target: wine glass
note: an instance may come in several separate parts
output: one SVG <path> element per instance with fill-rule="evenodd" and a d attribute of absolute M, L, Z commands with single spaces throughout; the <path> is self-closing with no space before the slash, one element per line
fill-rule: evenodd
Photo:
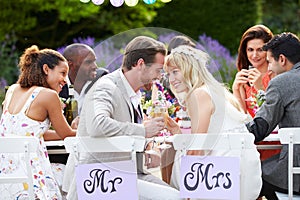
<path fill-rule="evenodd" d="M 168 110 L 166 104 L 162 103 L 154 106 L 153 111 L 151 117 L 163 117 L 164 119 L 165 126 L 166 126 L 168 114 Z M 160 137 L 161 135 L 163 138 L 163 143 L 158 145 L 157 147 L 161 149 L 164 149 L 171 148 L 171 145 L 167 144 L 165 140 L 167 135 L 169 135 L 167 129 L 163 129 L 160 133 Z"/>
<path fill-rule="evenodd" d="M 158 148 L 163 149 L 167 149 L 173 147 L 171 145 L 166 143 L 166 138 L 169 134 L 169 132 L 165 129 L 161 131 L 161 134 L 163 138 L 163 143 L 158 145 Z"/>

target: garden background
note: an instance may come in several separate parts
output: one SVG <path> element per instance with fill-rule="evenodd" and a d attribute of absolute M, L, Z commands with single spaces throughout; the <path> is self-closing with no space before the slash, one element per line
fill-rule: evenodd
<path fill-rule="evenodd" d="M 167 3 L 157 0 L 151 4 L 144 3 L 150 1 L 140 0 L 136 6 L 130 7 L 125 4 L 119 7 L 114 7 L 109 0 L 105 0 L 99 7 L 91 2 L 83 3 L 79 0 L 0 0 L 0 99 L 2 103 L 5 86 L 16 82 L 19 72 L 17 65 L 19 57 L 26 48 L 34 44 L 42 48 L 52 48 L 61 51 L 65 46 L 74 42 L 84 42 L 101 52 L 97 60 L 99 67 L 105 67 L 112 71 L 120 65 L 122 49 L 125 45 L 115 36 L 125 31 L 129 39 L 139 32 L 154 37 L 167 44 L 174 34 L 185 34 L 197 42 L 199 48 L 203 48 L 211 55 L 215 62 L 217 69 L 211 69 L 212 73 L 217 70 L 221 76 L 221 80 L 230 87 L 236 72 L 235 61 L 240 38 L 246 29 L 255 24 L 263 24 L 269 27 L 274 34 L 286 31 L 292 32 L 300 36 L 300 0 L 193 0 L 173 0 Z M 156 27 L 155 29 L 142 27 Z M 135 28 L 134 34 L 130 31 Z"/>

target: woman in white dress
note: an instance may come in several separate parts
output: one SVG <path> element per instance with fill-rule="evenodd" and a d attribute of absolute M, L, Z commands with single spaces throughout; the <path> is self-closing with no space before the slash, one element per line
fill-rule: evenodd
<path fill-rule="evenodd" d="M 66 81 L 66 77 L 69 69 L 66 59 L 58 52 L 50 49 L 39 50 L 37 46 L 34 45 L 26 49 L 20 60 L 19 65 L 21 73 L 18 82 L 9 87 L 3 105 L 3 111 L 0 122 L 0 137 L 13 137 L 14 135 L 30 137 L 35 137 L 39 139 L 39 147 L 37 152 L 30 155 L 34 191 L 35 199 L 44 200 L 61 200 L 62 198 L 59 187 L 51 167 L 44 139 L 53 140 L 63 139 L 68 136 L 75 136 L 76 132 L 67 123 L 63 115 L 60 101 L 58 95 Z M 24 160 L 24 156 L 20 155 L 6 154 L 0 154 L 0 174 L 18 173 L 25 165 Z M 19 184 L 0 184 L 0 199 L 28 199 L 27 183 Z M 48 130 L 51 124 L 55 130 Z"/>
<path fill-rule="evenodd" d="M 248 134 L 244 123 L 250 119 L 248 115 L 244 114 L 237 101 L 231 93 L 211 75 L 207 68 L 210 59 L 209 55 L 202 51 L 195 48 L 183 45 L 172 50 L 170 55 L 166 59 L 165 67 L 164 68 L 168 75 L 171 89 L 180 102 L 186 109 L 191 120 L 191 133 L 225 133 L 244 132 Z M 257 198 L 259 194 L 261 186 L 261 172 L 259 154 L 255 148 L 246 152 L 241 159 L 241 176 L 240 180 L 241 184 L 241 199 L 246 200 L 253 200 Z M 180 164 L 181 152 L 176 152 L 171 179 L 171 185 L 179 190 L 180 170 Z M 188 151 L 187 155 L 201 155 L 236 156 L 240 156 L 240 152 L 229 151 L 212 151 L 208 152 L 200 151 Z M 172 133 L 181 133 L 180 128 L 173 122 L 169 120 L 169 128 Z"/>

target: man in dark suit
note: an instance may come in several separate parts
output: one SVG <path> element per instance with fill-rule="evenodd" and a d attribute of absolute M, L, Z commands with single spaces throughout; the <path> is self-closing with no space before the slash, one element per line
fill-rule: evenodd
<path fill-rule="evenodd" d="M 74 96 L 78 103 L 78 113 L 80 114 L 83 102 L 85 95 L 97 79 L 104 75 L 109 73 L 109 71 L 103 68 L 98 68 L 96 62 L 96 57 L 95 53 L 93 49 L 87 45 L 79 43 L 75 43 L 66 47 L 62 55 L 67 59 L 69 67 L 68 80 L 68 84 L 65 85 L 59 95 L 61 97 L 67 99 L 69 96 L 68 86 L 73 84 L 75 92 Z"/>
<path fill-rule="evenodd" d="M 264 45 L 263 50 L 267 51 L 267 59 L 269 63 L 269 69 L 277 74 L 277 76 L 271 80 L 266 91 L 266 100 L 262 106 L 256 114 L 254 119 L 246 125 L 249 131 L 255 135 L 255 141 L 257 142 L 261 141 L 271 133 L 277 125 L 281 128 L 288 127 L 300 127 L 300 92 L 298 92 L 300 85 L 300 42 L 296 35 L 289 33 L 283 33 L 273 37 L 268 43 Z M 280 153 L 262 162 L 262 172 L 263 184 L 260 196 L 264 196 L 269 200 L 274 200 L 278 199 L 274 191 L 284 192 L 287 193 L 288 181 L 288 177 L 287 173 L 288 167 L 288 149 L 287 145 L 284 145 Z M 294 165 L 299 166 L 300 164 L 300 160 L 295 155 L 300 155 L 300 147 L 295 144 L 294 152 Z M 294 192 L 300 192 L 300 181 L 299 176 L 294 178 Z"/>
<path fill-rule="evenodd" d="M 78 103 L 78 114 L 80 114 L 81 108 L 85 95 L 91 87 L 98 79 L 104 75 L 110 72 L 106 69 L 102 68 L 98 68 L 96 62 L 96 57 L 95 53 L 93 49 L 87 45 L 79 43 L 75 43 L 66 47 L 62 55 L 67 59 L 69 67 L 68 79 L 67 82 L 69 83 L 64 85 L 61 92 L 59 94 L 60 97 L 67 99 L 69 96 L 69 86 L 72 85 L 74 86 L 74 97 Z M 52 154 L 49 156 L 50 162 L 57 163 L 61 163 L 66 164 L 68 158 L 68 154 Z M 64 147 L 50 146 L 46 148 L 49 150 L 56 149 L 60 149 Z"/>

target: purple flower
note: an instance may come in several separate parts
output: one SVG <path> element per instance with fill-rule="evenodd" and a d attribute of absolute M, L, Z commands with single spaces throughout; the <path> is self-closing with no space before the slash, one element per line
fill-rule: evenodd
<path fill-rule="evenodd" d="M 208 36 L 205 33 L 199 36 L 199 42 L 204 48 L 207 53 L 211 56 L 212 60 L 209 66 L 208 67 L 210 72 L 215 75 L 217 73 L 221 74 L 222 81 L 226 83 L 230 83 L 233 79 L 236 71 L 235 62 L 235 57 L 231 56 L 230 51 L 222 45 L 216 40 L 215 40 Z M 204 49 L 198 48 L 202 50 Z"/>
<path fill-rule="evenodd" d="M 73 42 L 76 43 L 82 43 L 87 45 L 91 47 L 94 47 L 95 43 L 95 38 L 89 36 L 85 38 L 80 37 L 73 39 Z"/>
<path fill-rule="evenodd" d="M 170 32 L 172 33 L 165 34 L 158 36 L 158 40 L 164 43 L 169 43 L 172 38 L 177 35 L 179 35 L 174 32 Z"/>

